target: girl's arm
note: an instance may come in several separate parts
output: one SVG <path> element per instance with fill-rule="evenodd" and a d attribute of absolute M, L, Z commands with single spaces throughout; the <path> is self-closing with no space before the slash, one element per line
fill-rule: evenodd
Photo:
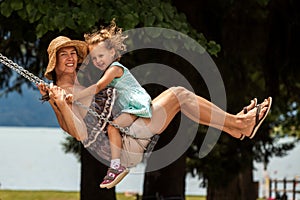
<path fill-rule="evenodd" d="M 73 100 L 76 100 L 84 97 L 91 96 L 95 95 L 108 86 L 108 84 L 112 82 L 113 80 L 113 79 L 121 77 L 123 74 L 124 73 L 122 68 L 118 66 L 112 66 L 107 69 L 107 70 L 97 83 L 92 85 L 85 89 L 75 94 Z"/>

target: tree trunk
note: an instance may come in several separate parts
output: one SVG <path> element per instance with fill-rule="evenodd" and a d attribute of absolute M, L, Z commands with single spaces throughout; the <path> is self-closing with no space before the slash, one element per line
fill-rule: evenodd
<path fill-rule="evenodd" d="M 170 165 L 156 171 L 146 173 L 144 178 L 143 199 L 146 200 L 158 200 L 162 199 L 167 200 L 167 199 L 178 200 L 185 200 L 185 183 L 186 155 L 184 152 L 183 155 Z M 154 151 L 157 149 L 161 148 L 167 144 L 172 140 L 174 136 L 177 132 L 180 119 L 180 115 L 176 115 L 171 123 L 166 130 L 162 133 L 158 142 L 155 147 Z M 151 156 L 148 161 L 148 166 L 151 165 Z M 147 166 L 145 170 L 147 171 Z"/>
<path fill-rule="evenodd" d="M 114 187 L 110 189 L 102 189 L 99 187 L 100 181 L 101 183 L 103 179 L 106 174 L 108 167 L 96 159 L 82 146 L 81 147 L 81 174 L 80 199 L 83 200 L 116 200 L 116 198 L 115 187 Z"/>
<path fill-rule="evenodd" d="M 207 196 L 207 200 L 256 200 L 258 197 L 258 187 L 257 183 L 253 182 L 252 169 L 253 168 L 247 168 L 247 169 L 242 172 L 241 172 L 234 177 L 227 185 L 222 187 L 223 188 L 217 188 L 209 184 L 209 179 L 208 181 Z"/>
<path fill-rule="evenodd" d="M 180 158 L 170 165 L 162 169 L 155 171 L 151 172 L 147 172 L 145 175 L 143 193 L 143 200 L 160 200 L 164 199 L 165 200 L 169 199 L 176 200 L 185 200 L 185 174 L 186 160 L 186 156 L 184 155 L 180 157 Z"/>

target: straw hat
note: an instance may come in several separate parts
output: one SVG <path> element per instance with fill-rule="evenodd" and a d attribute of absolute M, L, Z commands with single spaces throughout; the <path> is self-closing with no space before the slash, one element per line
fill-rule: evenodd
<path fill-rule="evenodd" d="M 49 62 L 44 75 L 47 79 L 52 80 L 52 74 L 51 72 L 55 69 L 56 63 L 56 54 L 58 50 L 64 47 L 68 47 L 72 46 L 75 47 L 78 55 L 78 63 L 82 63 L 85 58 L 87 54 L 87 45 L 84 41 L 76 40 L 71 40 L 70 38 L 63 36 L 59 36 L 51 41 L 47 50 L 49 57 Z"/>

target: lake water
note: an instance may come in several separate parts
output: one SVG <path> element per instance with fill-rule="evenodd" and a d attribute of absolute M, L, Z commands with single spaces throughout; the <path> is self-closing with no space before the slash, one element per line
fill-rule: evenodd
<path fill-rule="evenodd" d="M 62 148 L 62 143 L 67 135 L 59 128 L 43 128 L 21 127 L 0 127 L 0 184 L 0 189 L 36 190 L 51 190 L 74 191 L 79 191 L 80 187 L 80 164 L 73 154 L 65 154 Z M 136 168 L 131 169 L 131 173 L 124 178 L 116 187 L 116 192 L 123 192 L 128 191 L 142 193 L 144 175 L 140 172 L 143 172 L 144 166 L 139 164 Z M 186 194 L 193 194 L 197 195 L 201 194 L 205 194 L 205 189 L 198 187 L 200 182 L 197 178 L 192 178 L 191 176 L 187 176 L 187 180 Z"/>
<path fill-rule="evenodd" d="M 21 127 L 0 127 L 0 189 L 36 190 L 51 190 L 74 191 L 79 191 L 80 185 L 80 164 L 73 154 L 64 154 L 62 147 L 62 143 L 67 135 L 59 128 L 43 128 Z M 292 179 L 300 175 L 300 146 L 298 145 L 289 155 L 283 158 L 276 158 L 272 159 L 269 165 L 268 170 L 271 177 L 280 179 L 285 178 Z M 130 174 L 116 187 L 116 192 L 123 192 L 128 191 L 142 193 L 143 181 L 144 176 L 142 172 L 144 168 L 143 164 L 132 169 Z M 186 179 L 186 194 L 193 195 L 206 195 L 206 190 L 199 187 L 200 181 L 196 178 L 192 178 L 189 174 Z M 262 164 L 253 163 L 257 170 L 253 172 L 255 181 L 263 182 Z"/>

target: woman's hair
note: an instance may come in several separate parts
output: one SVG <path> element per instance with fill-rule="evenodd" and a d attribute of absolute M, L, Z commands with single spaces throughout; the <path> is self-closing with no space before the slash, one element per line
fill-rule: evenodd
<path fill-rule="evenodd" d="M 84 34 L 84 36 L 85 40 L 88 45 L 93 45 L 101 43 L 99 42 L 104 42 L 106 48 L 109 49 L 114 49 L 116 53 L 115 58 L 116 60 L 120 59 L 122 51 L 126 51 L 126 45 L 124 44 L 124 40 L 128 37 L 124 35 L 123 36 L 122 29 L 118 27 L 117 26 L 114 19 L 113 18 L 110 25 L 106 27 L 101 26 L 100 29 L 92 31 L 93 32 Z"/>
<path fill-rule="evenodd" d="M 53 83 L 55 86 L 57 83 L 56 84 L 57 80 L 57 76 L 55 70 L 51 71 L 51 72 Z"/>

